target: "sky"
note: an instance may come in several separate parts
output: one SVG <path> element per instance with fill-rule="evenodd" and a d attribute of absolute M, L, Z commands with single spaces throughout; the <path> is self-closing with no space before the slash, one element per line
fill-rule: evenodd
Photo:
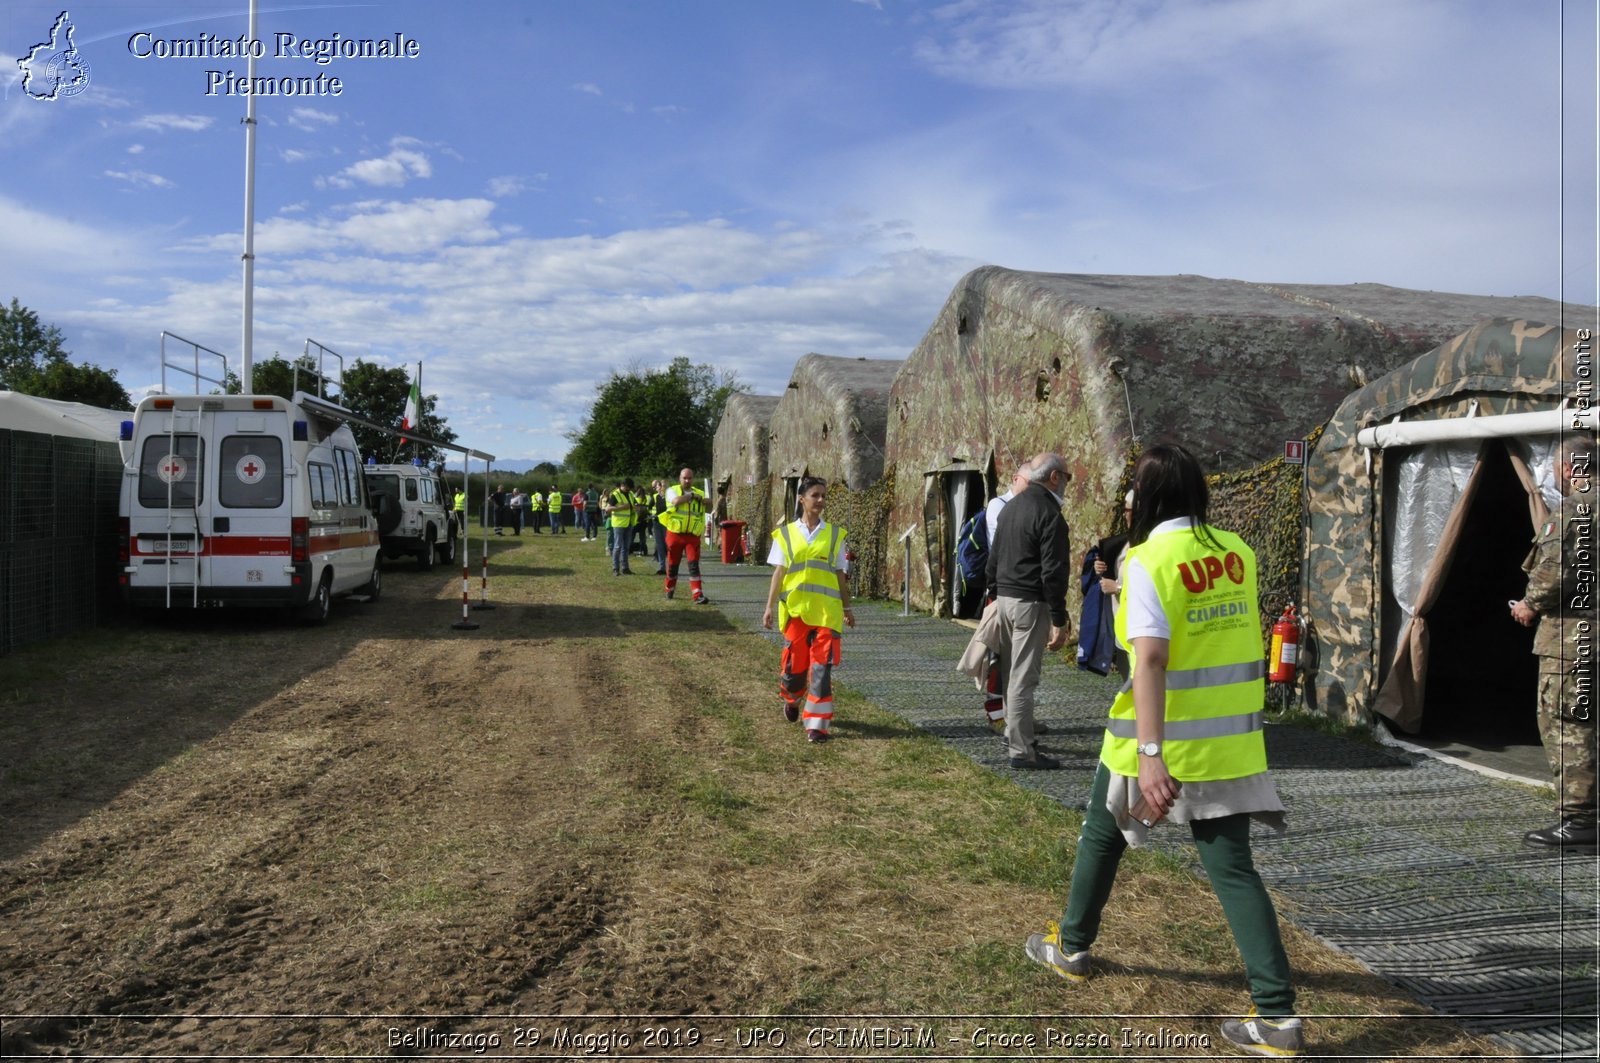
<path fill-rule="evenodd" d="M 252 357 L 299 356 L 310 339 L 344 358 L 411 368 L 463 443 L 496 455 L 497 469 L 563 459 L 609 374 L 664 367 L 679 356 L 733 375 L 757 394 L 780 395 L 801 355 L 905 359 L 964 273 L 983 264 L 1058 273 L 1194 275 L 1277 283 L 1350 283 L 1597 303 L 1596 6 L 1594 0 L 501 0 L 259 3 L 257 74 L 284 91 L 256 98 Z M 247 77 L 248 1 L 71 3 L 71 56 L 59 1 L 6 0 L 0 9 L 0 290 L 60 329 L 72 358 L 110 368 L 135 398 L 161 383 L 163 330 L 221 353 L 236 372 L 243 355 Z M 168 339 L 167 360 L 193 366 L 191 349 Z M 337 54 L 362 40 L 400 54 Z M 168 369 L 168 390 L 193 391 L 193 382 Z"/>

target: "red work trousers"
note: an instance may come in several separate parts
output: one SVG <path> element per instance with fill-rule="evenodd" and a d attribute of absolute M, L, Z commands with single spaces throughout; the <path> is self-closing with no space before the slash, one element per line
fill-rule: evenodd
<path fill-rule="evenodd" d="M 802 721 L 808 730 L 829 731 L 833 714 L 831 679 L 832 668 L 841 660 L 841 641 L 839 632 L 827 627 L 812 627 L 798 617 L 791 617 L 783 632 L 785 640 L 781 658 L 780 691 L 785 700 L 792 704 L 799 701 L 801 692 L 805 691 L 806 699 L 802 707 Z"/>

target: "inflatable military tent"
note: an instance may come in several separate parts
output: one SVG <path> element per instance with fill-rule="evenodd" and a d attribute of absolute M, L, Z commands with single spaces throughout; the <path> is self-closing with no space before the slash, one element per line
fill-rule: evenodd
<path fill-rule="evenodd" d="M 1192 276 L 1120 276 L 1034 273 L 984 266 L 963 277 L 896 379 L 891 397 L 887 450 L 896 480 L 890 537 L 916 527 L 910 584 L 913 601 L 942 615 L 950 611 L 955 530 L 998 489 L 1002 491 L 1018 463 L 1039 451 L 1060 450 L 1072 466 L 1065 507 L 1075 553 L 1116 529 L 1132 457 L 1149 443 L 1179 442 L 1193 450 L 1210 473 L 1246 470 L 1284 453 L 1286 441 L 1304 439 L 1354 388 L 1408 362 L 1488 316 L 1549 316 L 1560 304 L 1540 298 L 1500 298 L 1399 289 L 1376 284 L 1327 285 L 1271 284 Z M 897 584 L 904 553 L 891 549 L 889 582 Z"/>
<path fill-rule="evenodd" d="M 858 584 L 863 594 L 883 593 L 874 581 L 881 570 L 881 548 L 867 550 L 868 544 L 880 545 L 888 491 L 885 481 L 885 435 L 890 387 L 903 361 L 839 357 L 808 353 L 797 360 L 789 382 L 773 411 L 769 426 L 770 522 L 760 529 L 752 528 L 757 561 L 765 559 L 771 526 L 795 516 L 798 483 L 806 476 L 816 476 L 847 490 L 830 494 L 826 518 L 848 528 L 867 582 Z"/>
<path fill-rule="evenodd" d="M 712 476 L 719 490 L 728 491 L 729 518 L 751 524 L 764 524 L 769 470 L 769 434 L 771 418 L 779 402 L 779 397 L 735 393 L 729 397 L 713 438 Z"/>
<path fill-rule="evenodd" d="M 1522 596 L 1526 582 L 1521 568 L 1534 534 L 1558 500 L 1554 452 L 1563 433 L 1593 430 L 1593 357 L 1589 332 L 1521 320 L 1487 320 L 1348 396 L 1334 413 L 1307 459 L 1308 518 L 1303 602 L 1311 633 L 1304 680 L 1307 707 L 1354 724 L 1373 712 L 1406 733 L 1501 745 L 1538 742 L 1534 722 L 1537 667 L 1531 654 L 1532 632 L 1509 619 L 1508 603 Z"/>

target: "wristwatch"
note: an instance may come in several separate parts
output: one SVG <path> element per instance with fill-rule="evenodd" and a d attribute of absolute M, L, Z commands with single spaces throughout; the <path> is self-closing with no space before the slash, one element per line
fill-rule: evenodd
<path fill-rule="evenodd" d="M 1161 755 L 1161 743 L 1153 741 L 1138 745 L 1138 752 L 1142 755 L 1152 757 L 1157 757 Z"/>

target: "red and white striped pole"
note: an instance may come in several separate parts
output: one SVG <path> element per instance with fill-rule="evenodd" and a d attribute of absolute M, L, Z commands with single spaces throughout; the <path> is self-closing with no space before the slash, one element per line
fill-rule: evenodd
<path fill-rule="evenodd" d="M 479 625 L 469 619 L 470 579 L 469 558 L 464 552 L 463 561 L 462 590 L 462 615 L 460 621 L 451 626 L 456 629 L 468 630 L 477 629 Z"/>

